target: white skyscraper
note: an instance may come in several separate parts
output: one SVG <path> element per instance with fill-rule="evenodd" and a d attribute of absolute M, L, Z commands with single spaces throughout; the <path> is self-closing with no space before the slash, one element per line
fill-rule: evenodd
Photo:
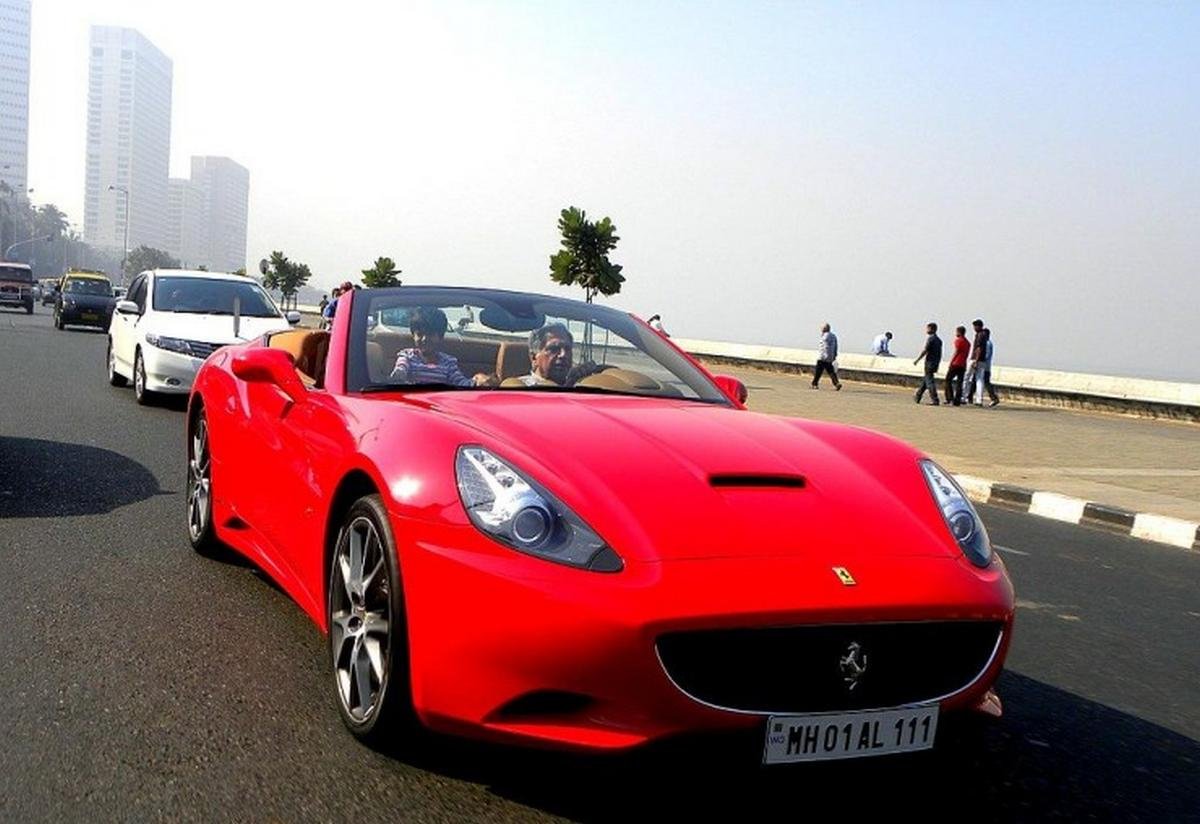
<path fill-rule="evenodd" d="M 229 158 L 193 156 L 191 160 L 191 179 L 171 179 L 169 193 L 168 251 L 187 267 L 202 266 L 214 271 L 235 271 L 246 266 L 249 171 Z"/>
<path fill-rule="evenodd" d="M 0 0 L 0 179 L 11 191 L 11 195 L 24 196 L 28 185 L 28 128 L 30 41 L 30 0 Z"/>
<path fill-rule="evenodd" d="M 125 196 L 121 191 L 109 191 L 110 185 L 127 189 L 129 194 L 128 238 L 131 249 L 143 244 L 162 249 L 168 244 L 168 187 L 172 84 L 172 62 L 136 30 L 95 26 L 91 27 L 84 234 L 88 242 L 120 249 L 125 240 Z"/>

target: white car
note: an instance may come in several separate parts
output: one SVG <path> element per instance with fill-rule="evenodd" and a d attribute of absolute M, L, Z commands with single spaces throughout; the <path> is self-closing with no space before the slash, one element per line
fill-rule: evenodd
<path fill-rule="evenodd" d="M 132 381 L 138 403 L 147 404 L 155 393 L 183 394 L 189 392 L 200 364 L 217 348 L 288 328 L 300 320 L 299 312 L 282 313 L 268 294 L 254 281 L 238 275 L 188 270 L 150 270 L 137 275 L 129 286 L 127 297 L 116 304 L 108 333 L 107 371 L 110 384 L 120 386 Z"/>

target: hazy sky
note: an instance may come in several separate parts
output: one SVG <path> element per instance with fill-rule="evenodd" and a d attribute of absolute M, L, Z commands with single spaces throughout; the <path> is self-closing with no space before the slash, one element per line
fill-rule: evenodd
<path fill-rule="evenodd" d="M 172 175 L 186 176 L 190 154 L 229 155 L 252 171 L 248 261 L 278 249 L 311 265 L 320 286 L 354 276 L 382 253 L 396 258 L 408 283 L 458 283 L 557 292 L 547 275 L 558 210 L 572 204 L 616 222 L 628 284 L 611 303 L 646 316 L 658 311 L 673 335 L 814 347 L 820 322 L 831 321 L 845 351 L 864 351 L 879 330 L 895 331 L 894 352 L 915 355 L 928 318 L 948 328 L 982 315 L 995 332 L 997 363 L 1200 380 L 1200 4 L 1086 3 L 481 3 L 33 0 L 30 179 L 35 201 L 54 201 L 81 223 L 84 179 L 88 25 L 93 23 L 136 27 L 174 60 Z"/>

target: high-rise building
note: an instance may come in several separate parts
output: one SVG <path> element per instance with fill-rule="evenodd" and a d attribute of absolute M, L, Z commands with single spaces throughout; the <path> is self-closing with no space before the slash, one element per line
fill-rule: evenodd
<path fill-rule="evenodd" d="M 8 191 L 1 196 L 24 197 L 28 186 L 28 125 L 31 10 L 29 0 L 0 0 L 0 182 L 4 183 Z"/>
<path fill-rule="evenodd" d="M 204 266 L 213 271 L 235 271 L 246 266 L 249 171 L 228 157 L 195 157 L 191 159 L 191 179 L 171 179 L 169 193 L 168 251 L 188 267 Z"/>
<path fill-rule="evenodd" d="M 211 269 L 231 272 L 246 266 L 246 257 L 249 187 L 249 170 L 227 157 L 195 157 L 191 157 L 191 179 L 204 193 L 207 216 L 205 234 Z"/>
<path fill-rule="evenodd" d="M 168 245 L 168 187 L 172 84 L 172 62 L 136 30 L 114 27 L 92 26 L 90 40 L 90 53 L 84 234 L 88 242 L 119 249 L 123 246 L 128 219 L 128 242 L 131 249 L 143 244 L 161 249 Z"/>

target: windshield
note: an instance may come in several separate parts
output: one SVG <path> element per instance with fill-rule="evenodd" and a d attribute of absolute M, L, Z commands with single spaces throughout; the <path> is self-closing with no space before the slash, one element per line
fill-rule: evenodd
<path fill-rule="evenodd" d="M 271 298 L 254 282 L 210 278 L 163 276 L 154 281 L 153 307 L 155 311 L 203 314 L 234 314 L 235 299 L 240 299 L 240 314 L 245 317 L 281 317 Z"/>
<path fill-rule="evenodd" d="M 348 351 L 348 388 L 352 391 L 421 390 L 522 391 L 600 393 L 678 398 L 725 404 L 729 401 L 709 379 L 660 336 L 626 313 L 578 301 L 499 291 L 430 287 L 403 287 L 355 292 Z"/>
<path fill-rule="evenodd" d="M 0 265 L 0 280 L 29 282 L 33 281 L 31 269 L 23 267 Z"/>
<path fill-rule="evenodd" d="M 67 279 L 64 288 L 65 292 L 77 295 L 88 295 L 109 297 L 113 296 L 111 284 L 108 280 L 89 278 Z"/>

